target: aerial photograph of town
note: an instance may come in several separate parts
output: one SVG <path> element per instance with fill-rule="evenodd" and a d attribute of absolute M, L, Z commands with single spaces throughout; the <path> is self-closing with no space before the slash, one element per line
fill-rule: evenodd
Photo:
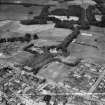
<path fill-rule="evenodd" d="M 105 0 L 0 0 L 0 105 L 105 105 Z"/>

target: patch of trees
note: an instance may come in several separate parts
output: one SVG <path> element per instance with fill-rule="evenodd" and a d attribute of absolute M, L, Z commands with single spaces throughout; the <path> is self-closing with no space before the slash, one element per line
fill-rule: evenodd
<path fill-rule="evenodd" d="M 39 38 L 36 33 L 34 36 L 33 34 L 33 38 L 31 34 L 27 33 L 26 32 L 25 36 L 21 37 L 23 36 L 17 37 L 5 38 L 1 38 L 0 41 L 0 43 L 12 42 L 16 42 L 19 41 L 23 43 L 24 42 L 30 42 L 31 40 L 35 40 Z"/>

